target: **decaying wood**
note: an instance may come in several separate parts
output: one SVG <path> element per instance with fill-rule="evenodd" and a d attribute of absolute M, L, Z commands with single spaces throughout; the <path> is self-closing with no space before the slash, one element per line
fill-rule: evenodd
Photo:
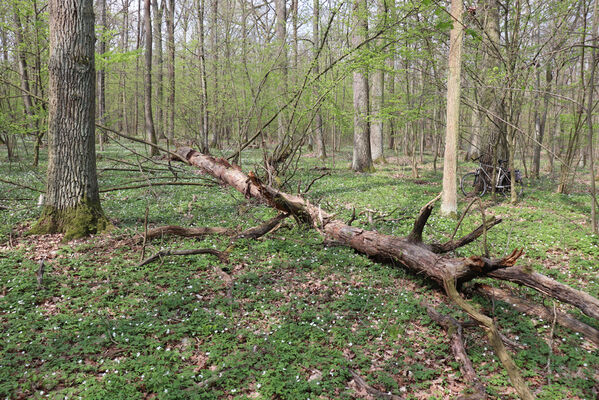
<path fill-rule="evenodd" d="M 487 334 L 488 340 L 498 358 L 506 370 L 513 386 L 521 399 L 526 400 L 533 400 L 534 398 L 520 373 L 518 368 L 507 351 L 502 340 L 499 332 L 493 320 L 489 317 L 483 314 L 477 310 L 470 304 L 461 297 L 456 288 L 453 277 L 445 277 L 444 284 L 445 291 L 449 298 L 471 317 L 481 325 Z"/>
<path fill-rule="evenodd" d="M 471 233 L 457 240 L 452 239 L 446 243 L 430 245 L 423 242 L 422 233 L 432 211 L 435 199 L 422 208 L 409 235 L 403 238 L 387 235 L 350 226 L 301 197 L 285 193 L 262 183 L 254 173 L 245 175 L 238 166 L 232 165 L 226 160 L 202 154 L 190 148 L 181 148 L 176 152 L 179 156 L 206 173 L 231 186 L 249 198 L 254 197 L 283 212 L 292 215 L 297 221 L 314 227 L 328 239 L 353 248 L 361 253 L 381 259 L 391 260 L 416 273 L 426 276 L 444 288 L 448 297 L 480 325 L 485 331 L 491 346 L 506 370 L 510 379 L 520 398 L 527 400 L 533 396 L 504 345 L 499 332 L 492 319 L 478 311 L 460 296 L 457 289 L 461 284 L 474 278 L 489 276 L 497 279 L 515 282 L 535 289 L 544 294 L 576 306 L 589 316 L 599 319 L 599 300 L 587 294 L 535 272 L 530 267 L 514 266 L 523 253 L 523 249 L 513 251 L 509 256 L 498 259 L 483 257 L 456 258 L 442 254 L 472 242 L 501 221 L 493 218 L 487 221 L 483 212 L 483 223 Z M 357 384 L 364 381 L 351 370 Z M 555 317 L 559 323 L 567 320 Z"/>
<path fill-rule="evenodd" d="M 217 256 L 221 262 L 226 263 L 228 262 L 228 255 L 224 252 L 218 250 L 212 249 L 196 249 L 174 250 L 169 249 L 160 251 L 140 262 L 136 267 L 141 267 L 159 259 L 161 259 L 167 256 L 182 256 L 202 254 L 209 254 Z"/>
<path fill-rule="evenodd" d="M 496 270 L 489 273 L 489 276 L 498 279 L 512 282 L 532 288 L 548 296 L 572 305 L 579 309 L 588 316 L 593 318 L 599 320 L 599 299 L 596 298 L 582 291 L 574 289 L 567 285 L 539 273 L 533 271 L 531 267 L 527 266 L 516 266 L 502 270 Z"/>
<path fill-rule="evenodd" d="M 367 384 L 365 380 L 358 373 L 352 369 L 348 369 L 352 377 L 354 382 L 359 390 L 363 390 L 364 391 L 375 398 L 379 399 L 402 400 L 402 397 L 388 393 L 383 392 L 374 388 Z"/>
<path fill-rule="evenodd" d="M 257 239 L 261 237 L 275 229 L 283 220 L 290 215 L 285 213 L 280 213 L 275 217 L 258 226 L 247 229 L 236 236 L 236 238 L 242 238 Z"/>
<path fill-rule="evenodd" d="M 230 164 L 227 160 L 202 154 L 188 147 L 184 147 L 177 150 L 178 156 L 207 174 L 234 188 L 248 197 L 253 197 L 317 229 L 330 239 L 370 256 L 394 261 L 412 272 L 425 276 L 443 286 L 443 282 L 446 277 L 452 277 L 458 285 L 478 277 L 489 276 L 497 279 L 510 281 L 533 288 L 549 296 L 577 307 L 586 314 L 599 320 L 599 300 L 583 292 L 556 281 L 546 276 L 530 271 L 529 267 L 515 266 L 516 261 L 523 254 L 521 250 L 516 250 L 506 257 L 498 259 L 483 257 L 454 258 L 441 254 L 447 249 L 466 244 L 483 234 L 484 229 L 479 228 L 460 239 L 437 245 L 428 245 L 422 241 L 422 230 L 434 208 L 432 202 L 423 208 L 417 218 L 413 231 L 405 238 L 387 235 L 350 226 L 342 221 L 333 219 L 334 216 L 298 196 L 287 194 L 264 184 L 253 174 L 244 174 L 238 166 Z M 500 222 L 500 220 L 491 220 L 485 223 L 486 229 Z"/>
<path fill-rule="evenodd" d="M 236 233 L 233 229 L 221 227 L 205 227 L 187 228 L 171 225 L 154 228 L 147 231 L 147 239 L 153 239 L 159 237 L 170 235 L 185 237 L 201 237 L 209 235 L 218 234 L 223 235 L 232 236 Z"/>
<path fill-rule="evenodd" d="M 474 391 L 473 395 L 459 397 L 458 400 L 477 400 L 486 398 L 486 391 L 484 386 L 480 380 L 466 351 L 464 344 L 462 333 L 462 324 L 450 316 L 441 314 L 428 304 L 423 304 L 427 311 L 429 317 L 443 327 L 447 333 L 450 341 L 450 347 L 455 358 L 459 362 L 461 371 L 466 381 Z"/>
<path fill-rule="evenodd" d="M 541 318 L 546 321 L 550 321 L 554 319 L 561 325 L 575 332 L 579 332 L 587 339 L 599 347 L 599 330 L 596 329 L 580 321 L 569 316 L 565 313 L 557 311 L 555 313 L 544 306 L 530 302 L 520 297 L 514 295 L 503 289 L 489 286 L 490 285 L 479 285 L 476 290 L 482 294 L 497 300 L 503 301 L 519 311 L 534 317 Z"/>
<path fill-rule="evenodd" d="M 237 240 L 242 238 L 257 239 L 270 232 L 280 225 L 281 221 L 290 215 L 281 213 L 258 226 L 249 228 L 238 234 L 232 239 L 227 247 L 224 251 L 213 249 L 173 250 L 170 249 L 161 251 L 142 261 L 137 266 L 139 267 L 153 262 L 166 256 L 179 255 L 211 254 L 217 256 L 222 263 L 228 263 L 228 257 L 233 248 Z M 185 228 L 177 226 L 164 226 L 159 228 L 155 228 L 150 234 L 147 229 L 147 208 L 144 239 L 144 248 L 147 238 L 161 236 L 165 234 L 174 234 L 179 236 L 192 237 L 200 237 L 209 234 L 225 234 L 232 236 L 233 230 L 226 228 Z M 213 265 L 213 269 L 221 278 L 225 283 L 227 289 L 226 294 L 226 298 L 232 298 L 232 292 L 234 284 L 233 277 L 217 265 Z"/>

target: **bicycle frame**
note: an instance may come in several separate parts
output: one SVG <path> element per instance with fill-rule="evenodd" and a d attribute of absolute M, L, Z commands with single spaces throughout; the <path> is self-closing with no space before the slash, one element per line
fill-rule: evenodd
<path fill-rule="evenodd" d="M 497 171 L 496 176 L 495 188 L 503 190 L 511 188 L 511 180 L 510 176 L 505 169 L 500 166 L 496 167 L 486 164 L 479 164 L 479 168 L 477 170 L 478 175 L 483 175 L 488 182 L 492 182 L 492 178 L 486 171 L 483 167 L 493 168 Z M 502 182 L 508 182 L 509 184 L 503 186 Z"/>

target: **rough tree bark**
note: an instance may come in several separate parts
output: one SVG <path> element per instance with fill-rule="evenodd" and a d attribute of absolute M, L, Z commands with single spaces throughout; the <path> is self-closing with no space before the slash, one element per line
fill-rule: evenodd
<path fill-rule="evenodd" d="M 47 178 L 47 187 L 43 210 L 40 219 L 32 229 L 32 233 L 44 233 L 61 232 L 65 233 L 65 239 L 79 237 L 104 230 L 108 224 L 100 204 L 95 161 L 95 98 L 94 27 L 93 0 L 82 0 L 78 2 L 64 2 L 60 0 L 50 0 L 48 4 L 49 8 L 50 34 L 50 55 L 48 64 L 49 76 L 49 154 Z"/>

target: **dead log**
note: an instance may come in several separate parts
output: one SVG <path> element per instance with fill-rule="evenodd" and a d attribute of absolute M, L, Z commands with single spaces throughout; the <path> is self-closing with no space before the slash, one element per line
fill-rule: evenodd
<path fill-rule="evenodd" d="M 289 214 L 282 213 L 258 226 L 246 229 L 235 237 L 241 239 L 239 238 L 257 239 L 274 230 L 283 220 L 289 216 Z"/>
<path fill-rule="evenodd" d="M 534 317 L 539 317 L 546 321 L 549 321 L 555 318 L 559 324 L 573 331 L 581 334 L 587 339 L 599 347 L 599 330 L 596 329 L 580 321 L 569 316 L 565 313 L 551 310 L 541 305 L 530 302 L 520 297 L 513 295 L 506 290 L 486 285 L 479 285 L 475 290 L 484 295 L 493 299 L 503 301 L 519 311 Z"/>
<path fill-rule="evenodd" d="M 428 304 L 423 304 L 423 307 L 426 308 L 429 317 L 443 327 L 447 333 L 450 343 L 450 347 L 455 358 L 459 362 L 461 371 L 464 377 L 466 382 L 470 385 L 474 392 L 471 396 L 460 396 L 457 400 L 481 400 L 487 398 L 485 388 L 475 371 L 472 363 L 467 354 L 464 344 L 462 333 L 463 329 L 461 324 L 451 316 L 441 314 Z"/>
<path fill-rule="evenodd" d="M 158 252 L 137 264 L 137 267 L 140 267 L 167 256 L 182 256 L 202 254 L 209 254 L 217 256 L 222 263 L 228 263 L 228 255 L 224 252 L 213 249 L 196 249 L 176 250 L 166 249 Z"/>
<path fill-rule="evenodd" d="M 366 383 L 365 379 L 358 374 L 357 372 L 350 368 L 349 371 L 357 388 L 362 391 L 371 396 L 377 399 L 402 400 L 403 398 L 399 396 L 390 394 L 391 393 L 386 393 L 374 388 Z"/>
<path fill-rule="evenodd" d="M 528 387 L 518 368 L 504 346 L 501 336 L 492 318 L 483 314 L 461 297 L 456 288 L 454 280 L 448 276 L 444 281 L 444 285 L 445 291 L 448 297 L 480 325 L 485 331 L 487 335 L 489 343 L 492 347 L 495 353 L 506 370 L 510 380 L 520 398 L 524 400 L 533 400 L 534 396 Z"/>
<path fill-rule="evenodd" d="M 500 259 L 481 257 L 455 258 L 441 254 L 470 242 L 480 236 L 484 230 L 480 227 L 468 235 L 451 243 L 436 245 L 428 245 L 422 241 L 422 231 L 433 209 L 432 203 L 424 207 L 417 218 L 412 232 L 406 237 L 397 237 L 366 230 L 348 225 L 299 196 L 287 194 L 262 183 L 253 173 L 244 174 L 238 166 L 232 165 L 226 160 L 202 154 L 188 147 L 178 149 L 177 154 L 202 171 L 231 186 L 248 197 L 254 197 L 277 209 L 293 216 L 298 220 L 317 229 L 329 238 L 348 246 L 366 255 L 391 260 L 416 273 L 427 277 L 442 286 L 446 277 L 452 277 L 458 285 L 478 277 L 490 276 L 497 279 L 510 281 L 533 288 L 548 296 L 573 305 L 588 315 L 599 320 L 599 300 L 581 291 L 561 283 L 541 274 L 530 272 L 530 267 L 514 266 L 518 258 L 523 254 L 522 250 L 516 250 L 508 256 Z M 487 228 L 499 223 L 498 219 L 485 222 Z"/>
<path fill-rule="evenodd" d="M 186 237 L 193 237 L 200 238 L 204 236 L 215 234 L 220 234 L 230 236 L 234 235 L 236 233 L 233 229 L 221 227 L 207 227 L 187 228 L 171 225 L 154 228 L 148 230 L 146 235 L 147 239 L 151 239 L 164 236 L 171 235 Z"/>
<path fill-rule="evenodd" d="M 557 281 L 551 278 L 533 271 L 531 267 L 527 266 L 516 266 L 508 269 L 492 271 L 488 276 L 498 279 L 512 282 L 532 288 L 548 296 L 572 305 L 576 307 L 588 316 L 599 320 L 599 300 L 585 292 L 574 289 L 567 285 Z"/>

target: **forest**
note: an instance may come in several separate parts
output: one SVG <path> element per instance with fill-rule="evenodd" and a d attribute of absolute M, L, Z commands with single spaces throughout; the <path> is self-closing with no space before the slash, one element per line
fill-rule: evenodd
<path fill-rule="evenodd" d="M 599 399 L 599 225 L 597 219 L 597 72 L 599 40 L 599 0 L 77 0 L 4 0 L 0 5 L 0 387 L 3 398 L 176 399 Z"/>

